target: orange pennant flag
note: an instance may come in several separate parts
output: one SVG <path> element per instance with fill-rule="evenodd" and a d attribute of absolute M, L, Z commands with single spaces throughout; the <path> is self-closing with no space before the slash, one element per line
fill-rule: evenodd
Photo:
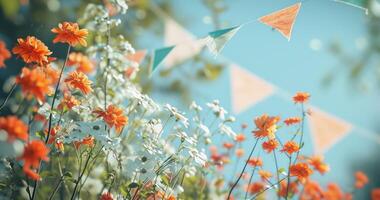
<path fill-rule="evenodd" d="M 314 148 L 316 153 L 324 153 L 335 144 L 345 137 L 352 130 L 353 126 L 349 123 L 335 117 L 331 115 L 316 108 L 312 108 L 310 117 L 308 117 L 309 121 L 309 125 L 314 143 Z"/>
<path fill-rule="evenodd" d="M 232 109 L 235 114 L 239 114 L 247 109 L 252 106 L 263 100 L 274 93 L 274 87 L 269 83 L 237 65 L 232 64 L 230 73 L 231 79 L 231 95 Z"/>
<path fill-rule="evenodd" d="M 259 18 L 259 21 L 269 26 L 270 26 L 278 31 L 285 37 L 289 40 L 290 40 L 293 26 L 296 18 L 301 6 L 301 2 L 291 6 Z"/>
<path fill-rule="evenodd" d="M 138 51 L 137 51 L 133 54 L 129 54 L 126 56 L 128 60 L 129 59 L 130 61 L 137 62 L 135 63 L 140 64 L 146 55 L 146 50 L 140 50 Z"/>

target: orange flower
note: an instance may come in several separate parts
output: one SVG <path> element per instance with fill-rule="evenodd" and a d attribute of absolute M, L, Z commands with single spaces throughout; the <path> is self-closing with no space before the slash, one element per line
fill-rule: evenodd
<path fill-rule="evenodd" d="M 70 110 L 74 107 L 80 105 L 80 103 L 75 97 L 70 95 L 71 94 L 65 93 L 64 94 L 64 98 L 63 98 L 58 106 L 58 108 L 59 110 L 66 109 Z"/>
<path fill-rule="evenodd" d="M 308 161 L 311 166 L 313 166 L 314 170 L 316 170 L 320 173 L 323 174 L 329 171 L 329 166 L 323 162 L 323 157 L 321 156 L 314 156 L 310 157 Z"/>
<path fill-rule="evenodd" d="M 260 192 L 263 191 L 265 186 L 264 183 L 260 182 L 255 182 L 253 183 L 252 183 L 246 186 L 246 190 L 251 194 L 255 194 Z"/>
<path fill-rule="evenodd" d="M 238 149 L 236 149 L 235 153 L 237 157 L 242 157 L 244 154 L 244 149 L 240 148 Z"/>
<path fill-rule="evenodd" d="M 264 170 L 259 170 L 258 173 L 262 180 L 264 181 L 269 180 L 272 176 L 273 175 L 269 172 Z"/>
<path fill-rule="evenodd" d="M 91 148 L 95 147 L 94 146 L 94 144 L 95 138 L 91 136 L 89 136 L 84 138 L 80 141 L 75 141 L 74 144 L 75 148 L 78 149 L 81 147 L 79 146 L 85 145 Z"/>
<path fill-rule="evenodd" d="M 15 116 L 8 116 L 6 117 L 0 117 L 0 130 L 4 130 L 7 134 L 7 140 L 8 142 L 12 142 L 16 139 L 19 139 L 25 141 L 28 139 L 28 126 L 22 121 Z"/>
<path fill-rule="evenodd" d="M 287 152 L 289 155 L 298 151 L 299 151 L 299 146 L 296 142 L 292 141 L 289 141 L 285 143 L 283 147 L 283 149 L 281 149 L 281 152 Z"/>
<path fill-rule="evenodd" d="M 284 123 L 288 126 L 300 123 L 301 122 L 301 118 L 299 117 L 291 117 L 286 119 L 285 118 Z"/>
<path fill-rule="evenodd" d="M 262 159 L 258 157 L 259 158 L 252 158 L 248 160 L 248 164 L 253 167 L 261 167 L 263 164 Z"/>
<path fill-rule="evenodd" d="M 65 79 L 65 83 L 66 83 L 70 86 L 81 91 L 85 95 L 91 92 L 92 92 L 91 83 L 92 83 L 84 73 L 75 71 L 71 73 L 70 73 L 68 77 Z"/>
<path fill-rule="evenodd" d="M 327 186 L 327 190 L 324 193 L 324 199 L 327 200 L 340 200 L 344 199 L 344 195 L 340 188 L 337 184 L 333 183 L 329 183 Z"/>
<path fill-rule="evenodd" d="M 268 153 L 270 153 L 277 148 L 279 144 L 277 140 L 275 139 L 271 139 L 262 143 L 262 148 Z"/>
<path fill-rule="evenodd" d="M 360 189 L 364 187 L 368 182 L 369 181 L 367 176 L 366 175 L 366 174 L 361 171 L 357 171 L 355 174 L 356 181 L 355 184 L 355 188 Z"/>
<path fill-rule="evenodd" d="M 235 136 L 235 140 L 238 142 L 243 142 L 246 138 L 244 134 L 238 134 Z"/>
<path fill-rule="evenodd" d="M 70 53 L 67 63 L 68 66 L 75 66 L 78 68 L 75 70 L 82 72 L 86 74 L 88 74 L 94 71 L 94 65 L 92 61 L 86 56 L 81 53 L 71 52 L 73 53 Z"/>
<path fill-rule="evenodd" d="M 113 195 L 111 193 L 107 192 L 106 192 L 101 195 L 99 200 L 114 200 Z"/>
<path fill-rule="evenodd" d="M 123 110 L 119 108 L 114 105 L 109 105 L 105 111 L 99 108 L 94 111 L 93 111 L 96 115 L 97 113 L 97 117 L 102 117 L 103 119 L 110 128 L 115 127 L 117 133 L 120 133 L 123 128 L 127 123 L 128 121 L 128 117 L 124 116 L 123 111 Z"/>
<path fill-rule="evenodd" d="M 34 180 L 38 180 L 41 178 L 40 177 L 35 171 L 39 166 L 40 165 L 40 161 L 45 160 L 43 161 L 48 161 L 49 159 L 47 156 L 49 152 L 49 150 L 42 141 L 38 140 L 34 140 L 30 142 L 25 145 L 23 154 L 20 159 L 24 161 L 23 171 L 28 177 Z"/>
<path fill-rule="evenodd" d="M 380 188 L 376 188 L 372 190 L 371 195 L 371 199 L 374 200 L 380 200 Z"/>
<path fill-rule="evenodd" d="M 88 33 L 89 32 L 85 29 L 79 29 L 78 23 L 64 22 L 63 23 L 59 23 L 57 28 L 55 28 L 51 29 L 52 32 L 57 34 L 53 41 L 53 43 L 61 42 L 62 43 L 67 43 L 71 46 L 75 46 L 79 43 L 83 46 L 87 46 L 86 37 Z"/>
<path fill-rule="evenodd" d="M 31 70 L 25 67 L 24 67 L 20 76 L 16 78 L 16 83 L 20 85 L 21 85 L 22 91 L 27 97 L 28 98 L 35 97 L 38 101 L 43 102 L 45 101 L 45 95 L 49 93 L 50 93 L 51 90 L 50 85 L 51 83 L 48 78 L 47 80 L 38 68 L 33 69 Z"/>
<path fill-rule="evenodd" d="M 52 54 L 48 48 L 44 43 L 33 36 L 27 36 L 26 40 L 21 38 L 17 39 L 18 44 L 12 49 L 13 53 L 18 55 L 22 58 L 25 63 L 36 63 L 42 65 L 46 65 L 49 61 L 49 60 L 48 56 Z"/>
<path fill-rule="evenodd" d="M 234 147 L 234 144 L 232 143 L 227 142 L 223 143 L 224 148 L 228 149 L 228 150 Z"/>
<path fill-rule="evenodd" d="M 312 173 L 312 171 L 306 163 L 298 163 L 294 165 L 291 165 L 290 168 L 290 175 L 292 176 L 296 176 L 300 181 L 307 179 Z"/>
<path fill-rule="evenodd" d="M 285 181 L 281 181 L 280 184 L 279 189 L 277 193 L 280 197 L 286 197 L 288 189 L 287 191 L 287 182 Z M 291 196 L 290 194 L 294 195 L 294 194 L 298 193 L 298 186 L 297 182 L 290 182 L 289 187 L 289 196 Z"/>
<path fill-rule="evenodd" d="M 7 49 L 5 44 L 4 41 L 0 40 L 0 68 L 4 68 L 5 66 L 5 65 L 4 61 L 10 58 L 11 56 L 11 55 L 8 49 Z"/>
<path fill-rule="evenodd" d="M 256 118 L 254 121 L 257 129 L 253 131 L 254 134 L 256 138 L 259 138 L 268 137 L 271 139 L 275 138 L 274 137 L 274 133 L 275 133 L 277 129 L 277 125 L 275 124 L 281 119 L 277 116 L 273 117 L 271 117 L 265 114 L 261 116 Z"/>
<path fill-rule="evenodd" d="M 58 81 L 59 77 L 59 72 L 55 69 L 51 67 L 38 67 L 37 69 L 41 70 L 44 74 L 46 79 L 50 82 L 51 85 L 55 85 Z"/>
<path fill-rule="evenodd" d="M 304 191 L 300 197 L 300 200 L 319 200 L 323 199 L 323 191 L 319 184 L 317 182 L 313 181 L 307 181 L 304 185 Z"/>
<path fill-rule="evenodd" d="M 55 142 L 56 138 L 56 135 L 60 129 L 60 126 L 56 126 L 54 127 L 50 130 L 50 134 L 48 144 L 53 144 L 51 143 Z M 44 132 L 47 137 L 48 134 L 48 129 L 44 129 L 46 130 Z"/>
<path fill-rule="evenodd" d="M 299 103 L 305 103 L 309 100 L 310 96 L 310 94 L 306 92 L 297 92 L 295 96 L 293 96 L 293 100 L 296 104 Z"/>

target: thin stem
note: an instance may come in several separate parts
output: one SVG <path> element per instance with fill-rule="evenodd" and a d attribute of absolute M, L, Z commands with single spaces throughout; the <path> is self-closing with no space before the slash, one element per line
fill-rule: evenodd
<path fill-rule="evenodd" d="M 259 140 L 260 139 L 257 139 L 252 149 L 246 162 L 245 163 L 245 164 L 238 178 L 234 184 L 232 186 L 230 190 L 228 195 L 227 200 L 230 200 L 230 198 L 234 188 L 236 187 L 242 176 L 245 171 L 246 168 L 249 160 L 251 157 L 256 147 Z"/>
<path fill-rule="evenodd" d="M 87 159 L 86 160 L 84 167 L 82 172 L 76 181 L 76 183 L 74 187 L 74 189 L 72 193 L 72 195 L 70 199 L 73 200 L 75 196 L 77 188 L 86 170 L 89 163 L 90 159 L 92 155 L 92 150 L 93 152 L 94 146 L 90 151 Z"/>
<path fill-rule="evenodd" d="M 49 198 L 49 200 L 53 199 L 54 195 L 55 195 L 59 188 L 59 187 L 63 181 L 65 179 L 61 176 L 60 180 L 59 181 L 55 187 L 52 193 Z"/>
<path fill-rule="evenodd" d="M 276 150 L 273 151 L 273 153 L 275 162 L 276 172 L 277 180 L 279 183 L 279 171 L 277 158 L 276 154 Z M 280 195 L 278 193 L 277 195 L 278 199 L 280 199 Z"/>
<path fill-rule="evenodd" d="M 293 164 L 295 164 L 297 162 L 299 155 L 300 152 L 303 147 L 302 143 L 303 141 L 304 129 L 305 113 L 304 108 L 304 104 L 301 104 L 302 113 L 301 126 L 301 137 L 300 135 L 299 145 L 302 147 L 296 152 L 296 156 Z"/>
<path fill-rule="evenodd" d="M 289 160 L 289 164 L 287 178 L 287 183 L 286 194 L 285 199 L 287 200 L 288 198 L 289 191 L 290 181 L 290 169 L 291 165 L 292 155 L 290 155 Z"/>
<path fill-rule="evenodd" d="M 14 83 L 11 88 L 11 89 L 8 94 L 6 98 L 2 104 L 1 103 L 0 110 L 2 110 L 6 105 L 6 104 L 13 93 L 13 92 L 17 86 L 17 85 L 18 84 Z"/>
<path fill-rule="evenodd" d="M 248 187 L 245 194 L 245 198 L 244 199 L 246 200 L 248 196 L 248 193 L 249 189 L 248 189 L 252 181 L 254 173 L 255 173 L 256 166 L 255 166 L 252 171 L 248 184 Z"/>
<path fill-rule="evenodd" d="M 278 185 L 288 177 L 283 177 L 285 178 L 280 179 L 280 182 L 272 184 L 270 186 L 263 190 L 259 192 L 254 196 L 249 200 L 252 200 L 256 199 L 256 197 L 257 197 L 266 191 L 272 188 L 273 186 Z"/>

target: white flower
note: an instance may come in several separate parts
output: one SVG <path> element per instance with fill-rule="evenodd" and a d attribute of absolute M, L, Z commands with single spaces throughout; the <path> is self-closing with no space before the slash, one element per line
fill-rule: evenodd
<path fill-rule="evenodd" d="M 203 110 L 202 109 L 199 105 L 197 105 L 195 101 L 192 101 L 192 102 L 189 107 L 191 109 L 197 111 L 195 112 L 199 112 Z"/>
<path fill-rule="evenodd" d="M 187 118 L 174 107 L 168 104 L 167 104 L 163 107 L 166 109 L 170 112 L 171 116 L 174 116 L 176 120 L 176 121 L 180 121 L 187 129 L 189 125 L 189 122 Z"/>
<path fill-rule="evenodd" d="M 202 135 L 202 132 L 204 137 L 208 137 L 211 136 L 210 131 L 208 127 L 201 123 L 197 125 L 199 126 L 198 127 L 201 132 L 200 132 Z"/>
<path fill-rule="evenodd" d="M 237 137 L 236 136 L 236 133 L 231 129 L 232 128 L 222 123 L 219 126 L 220 133 L 225 134 L 230 137 L 233 138 Z"/>
<path fill-rule="evenodd" d="M 211 103 L 207 103 L 206 105 L 213 111 L 214 115 L 222 120 L 226 119 L 225 118 L 225 114 L 229 113 L 224 109 L 224 108 L 220 106 L 220 104 L 218 100 L 215 100 Z"/>
<path fill-rule="evenodd" d="M 194 160 L 195 162 L 201 166 L 204 166 L 207 159 L 207 157 L 205 153 L 203 152 L 201 152 L 194 148 L 189 148 L 189 151 L 188 151 L 190 155 Z"/>

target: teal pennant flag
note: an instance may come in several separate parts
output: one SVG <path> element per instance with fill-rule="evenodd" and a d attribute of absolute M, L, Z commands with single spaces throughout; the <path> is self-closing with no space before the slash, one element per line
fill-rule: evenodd
<path fill-rule="evenodd" d="M 176 46 L 168 46 L 170 47 L 166 47 L 154 50 L 152 58 L 151 71 L 152 73 L 158 66 L 166 57 L 173 49 Z"/>
<path fill-rule="evenodd" d="M 217 56 L 222 50 L 227 43 L 238 31 L 241 27 L 242 26 L 237 26 L 229 28 L 223 29 L 222 29 L 210 32 L 209 32 L 207 40 L 207 46 L 211 53 L 215 56 Z"/>

